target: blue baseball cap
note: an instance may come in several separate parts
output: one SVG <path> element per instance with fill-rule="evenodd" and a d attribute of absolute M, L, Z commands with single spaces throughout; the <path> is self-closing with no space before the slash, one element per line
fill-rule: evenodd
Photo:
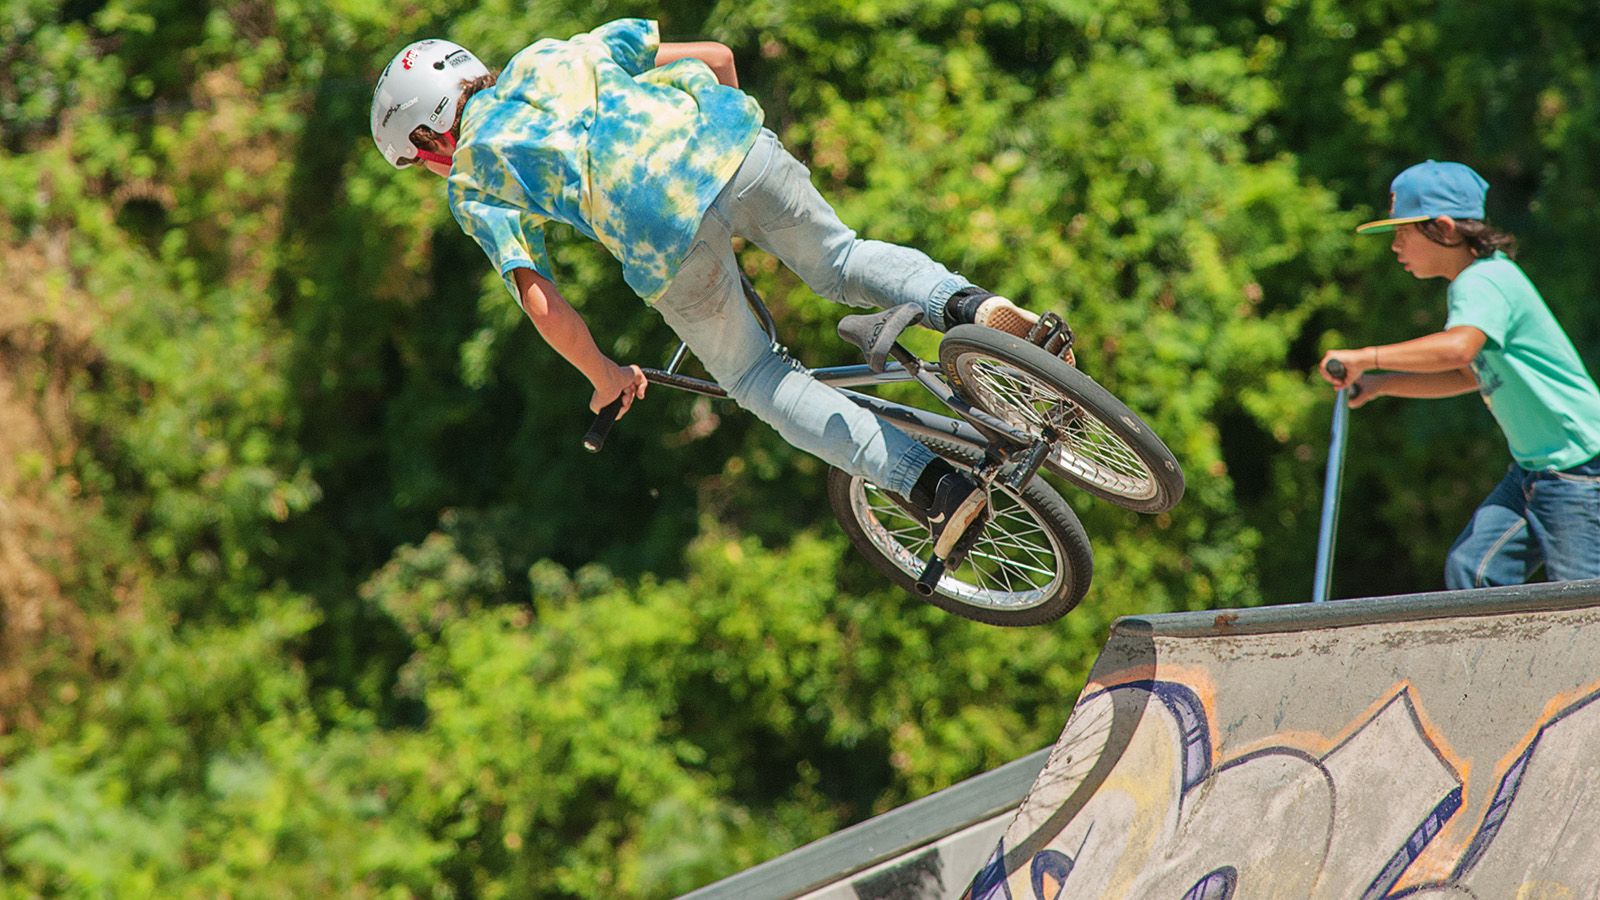
<path fill-rule="evenodd" d="M 1355 230 L 1362 234 L 1392 232 L 1398 225 L 1428 221 L 1444 215 L 1457 219 L 1484 220 L 1488 183 L 1471 168 L 1461 163 L 1428 160 L 1403 170 L 1391 183 L 1390 217 L 1360 225 Z"/>

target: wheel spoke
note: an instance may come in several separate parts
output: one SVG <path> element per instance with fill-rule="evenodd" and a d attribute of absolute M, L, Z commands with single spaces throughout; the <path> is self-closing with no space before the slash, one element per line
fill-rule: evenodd
<path fill-rule="evenodd" d="M 991 554 L 982 554 L 975 550 L 969 558 L 979 559 L 995 563 L 995 571 L 1009 571 L 1028 572 L 1045 576 L 1053 575 L 1052 571 L 1037 565 L 1031 566 L 1020 564 L 1017 560 L 1004 556 L 999 556 Z"/>
<path fill-rule="evenodd" d="M 1034 513 L 1006 488 L 994 490 L 992 518 L 962 566 L 941 576 L 938 589 L 970 605 L 1001 610 L 1022 610 L 1043 602 L 1054 594 L 1060 578 L 1057 565 L 1063 552 Z M 873 544 L 902 571 L 914 576 L 920 574 L 932 545 L 931 533 L 885 491 L 861 478 L 853 480 L 852 501 L 864 515 L 857 517 Z"/>
<path fill-rule="evenodd" d="M 1062 435 L 1050 458 L 1058 466 L 1083 481 L 1114 493 L 1140 500 L 1154 495 L 1160 487 L 1142 459 L 1107 425 L 1069 397 L 1063 396 L 1042 379 L 995 359 L 979 357 L 970 361 L 967 382 L 977 394 L 978 403 L 1014 426 L 1030 431 L 1040 431 L 1049 424 Z"/>

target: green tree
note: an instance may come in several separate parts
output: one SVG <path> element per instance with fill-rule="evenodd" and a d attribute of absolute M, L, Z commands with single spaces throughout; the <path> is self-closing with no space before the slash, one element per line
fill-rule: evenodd
<path fill-rule="evenodd" d="M 1350 227 L 1381 209 L 1390 175 L 1425 155 L 1471 161 L 1495 183 L 1490 214 L 1524 237 L 1526 264 L 1584 350 L 1592 353 L 1600 316 L 1583 303 L 1600 266 L 1579 249 L 1595 211 L 1596 98 L 1592 11 L 1562 0 L 1155 3 L 824 2 L 437 4 L 0 0 L 0 265 L 15 288 L 0 304 L 0 417 L 15 463 L 0 468 L 0 548 L 29 547 L 29 566 L 0 580 L 49 588 L 1 599 L 0 716 L 0 894 L 670 896 L 1042 746 L 1052 738 L 1116 615 L 1305 599 L 1331 396 L 1309 373 L 1324 345 L 1402 338 L 1438 321 L 1433 286 L 1412 285 Z M 370 149 L 366 119 L 373 77 L 399 45 L 428 33 L 452 37 L 497 64 L 531 40 L 634 14 L 658 15 L 667 38 L 715 37 L 736 48 L 743 82 L 846 220 L 865 235 L 913 245 L 1032 307 L 1065 309 L 1078 331 L 1083 368 L 1148 418 L 1185 464 L 1190 492 L 1171 514 L 1142 518 L 1066 489 L 1094 539 L 1098 576 L 1086 603 L 1054 627 L 1013 633 L 965 623 L 882 585 L 822 513 L 822 466 L 731 406 L 657 391 L 622 424 L 602 458 L 579 452 L 588 388 L 528 327 L 475 246 L 453 224 L 437 180 L 391 169 Z M 1497 435 L 1471 398 L 1446 404 L 1380 404 L 1356 415 L 1339 583 L 1345 594 L 1433 588 L 1442 550 L 1505 456 Z M 559 281 L 614 356 L 658 365 L 676 343 L 599 248 L 552 228 Z M 832 330 L 841 313 L 757 250 L 742 263 L 773 307 L 786 342 L 816 365 L 850 360 Z"/>

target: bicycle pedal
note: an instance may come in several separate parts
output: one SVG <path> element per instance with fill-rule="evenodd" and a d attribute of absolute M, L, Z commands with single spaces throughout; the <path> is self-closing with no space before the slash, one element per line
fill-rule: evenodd
<path fill-rule="evenodd" d="M 1054 312 L 1047 312 L 1041 316 L 1039 320 L 1030 330 L 1027 336 L 1027 340 L 1070 364 L 1075 361 L 1075 356 L 1072 352 L 1075 340 L 1074 332 L 1062 317 Z"/>
<path fill-rule="evenodd" d="M 1039 317 L 1029 330 L 1025 339 L 1031 343 L 1042 346 L 1043 341 L 1065 323 L 1060 316 L 1053 312 L 1046 312 Z"/>

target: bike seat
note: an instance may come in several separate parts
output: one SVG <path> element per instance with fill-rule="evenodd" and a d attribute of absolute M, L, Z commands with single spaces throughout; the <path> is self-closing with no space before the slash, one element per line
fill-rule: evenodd
<path fill-rule="evenodd" d="M 923 318 L 922 308 L 916 303 L 906 303 L 875 314 L 862 314 L 847 316 L 839 321 L 838 330 L 840 337 L 862 350 L 866 357 L 869 368 L 875 373 L 881 373 L 885 371 L 890 351 L 901 333 Z"/>

